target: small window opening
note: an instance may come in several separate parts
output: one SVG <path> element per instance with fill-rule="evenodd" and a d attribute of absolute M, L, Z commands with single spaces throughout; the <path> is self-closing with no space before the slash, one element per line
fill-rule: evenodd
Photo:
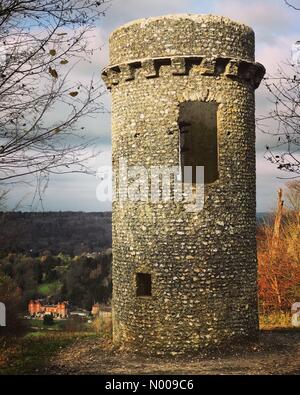
<path fill-rule="evenodd" d="M 192 183 L 196 184 L 196 166 L 204 166 L 204 180 L 205 184 L 212 183 L 219 178 L 218 169 L 218 149 L 217 126 L 217 116 L 218 104 L 214 102 L 188 101 L 180 104 L 179 124 L 180 134 L 180 155 L 182 170 L 182 174 L 184 174 L 184 166 L 191 166 L 193 171 L 192 178 Z M 191 180 L 184 180 L 184 182 L 191 182 Z"/>
<path fill-rule="evenodd" d="M 151 296 L 152 294 L 152 281 L 151 274 L 147 273 L 136 273 L 136 296 Z"/>

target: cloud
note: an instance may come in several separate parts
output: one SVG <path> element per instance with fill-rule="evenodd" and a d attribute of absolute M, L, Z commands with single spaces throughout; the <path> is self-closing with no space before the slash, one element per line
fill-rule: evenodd
<path fill-rule="evenodd" d="M 99 179 L 94 175 L 67 173 L 62 175 L 58 175 L 54 174 L 50 175 L 50 180 L 42 200 L 42 206 L 38 199 L 32 202 L 35 191 L 35 184 L 30 177 L 23 178 L 23 182 L 32 182 L 29 184 L 18 184 L 14 185 L 9 192 L 8 199 L 8 208 L 13 210 L 16 208 L 24 211 L 41 210 L 43 206 L 46 211 L 111 211 L 111 201 L 101 201 L 97 200 L 96 191 L 99 184 Z M 89 159 L 87 165 L 96 172 L 101 170 L 101 166 L 111 163 L 111 149 L 110 145 L 102 145 L 98 147 L 102 152 L 95 157 Z M 90 151 L 87 156 L 91 155 L 93 151 Z"/>
<path fill-rule="evenodd" d="M 104 28 L 106 28 L 109 32 L 123 24 L 136 19 L 175 13 L 193 13 L 195 10 L 196 0 L 145 0 L 114 0 L 103 23 Z"/>
<path fill-rule="evenodd" d="M 257 211 L 260 212 L 272 211 L 276 207 L 277 195 L 276 191 L 284 186 L 284 184 L 288 181 L 287 174 L 279 170 L 273 165 L 267 161 L 263 158 L 263 153 L 258 152 L 256 161 L 257 179 Z"/>
<path fill-rule="evenodd" d="M 257 47 L 256 56 L 256 60 L 264 64 L 267 70 L 267 74 L 273 74 L 277 72 L 279 63 L 286 62 L 287 60 L 291 60 L 292 48 L 293 44 L 297 41 L 297 34 L 291 34 L 283 36 L 279 36 L 276 41 L 276 46 L 269 43 L 260 43 Z"/>
<path fill-rule="evenodd" d="M 296 29 L 299 21 L 299 16 L 297 12 L 291 13 L 282 0 L 252 0 L 251 2 L 247 2 L 239 0 L 215 0 L 213 4 L 216 12 L 223 15 L 244 23 L 252 27 L 256 34 L 257 42 L 264 43 L 269 43 L 276 44 L 279 35 L 283 35 L 290 32 L 293 27 Z"/>
<path fill-rule="evenodd" d="M 255 0 L 248 2 L 240 0 L 121 0 L 114 0 L 105 17 L 100 19 L 97 27 L 91 33 L 89 48 L 102 48 L 95 51 L 90 62 L 83 62 L 76 66 L 71 76 L 76 81 L 89 81 L 93 75 L 99 77 L 102 68 L 108 64 L 108 36 L 117 27 L 135 19 L 174 13 L 208 13 L 227 16 L 235 20 L 249 24 L 256 32 L 256 57 L 258 61 L 265 65 L 269 73 L 276 71 L 277 64 L 289 57 L 292 44 L 299 38 L 298 27 L 300 14 L 287 8 L 282 0 Z M 97 182 L 95 178 L 79 175 L 63 175 L 52 178 L 44 201 L 46 210 L 71 210 L 100 211 L 106 209 L 104 205 L 100 206 L 95 196 Z M 268 211 L 276 205 L 276 189 L 285 182 L 276 178 L 284 176 L 263 158 L 264 146 L 272 143 L 272 137 L 257 131 L 257 191 L 258 211 Z M 110 144 L 110 115 L 100 115 L 94 118 L 86 118 L 84 125 L 90 137 L 99 137 L 99 146 L 105 146 L 106 151 Z M 257 114 L 266 114 L 271 106 L 267 99 L 267 92 L 262 85 L 256 92 Z M 55 113 L 55 119 L 61 119 L 63 115 L 63 108 L 56 108 Z M 26 192 L 26 189 L 13 191 L 16 199 Z M 106 107 L 110 108 L 110 96 L 106 95 L 103 100 Z M 92 166 L 97 167 L 99 163 L 95 162 Z"/>

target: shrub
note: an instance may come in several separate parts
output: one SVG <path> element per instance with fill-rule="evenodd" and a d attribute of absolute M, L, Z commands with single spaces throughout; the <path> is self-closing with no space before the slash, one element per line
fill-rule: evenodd
<path fill-rule="evenodd" d="M 45 314 L 43 320 L 43 324 L 49 326 L 50 326 L 54 324 L 54 320 L 52 315 L 48 314 Z"/>
<path fill-rule="evenodd" d="M 13 280 L 9 277 L 0 273 L 0 301 L 5 304 L 6 310 L 6 327 L 0 327 L 0 336 L 3 335 L 7 336 L 8 335 L 12 336 L 21 334 L 24 331 L 25 327 L 24 323 L 21 317 L 22 307 L 22 295 L 21 291 L 17 286 Z"/>
<path fill-rule="evenodd" d="M 260 327 L 261 329 L 265 329 L 286 328 L 291 328 L 291 314 L 287 312 L 270 312 L 272 313 L 264 314 L 260 314 L 259 319 L 260 323 Z"/>
<path fill-rule="evenodd" d="M 101 336 L 109 338 L 112 336 L 112 319 L 110 314 L 110 316 L 106 316 L 104 317 L 100 315 L 99 315 L 93 320 L 92 325 L 92 326 L 95 332 L 99 333 Z"/>
<path fill-rule="evenodd" d="M 290 310 L 291 304 L 300 299 L 300 212 L 289 208 L 283 209 L 282 191 L 280 189 L 279 194 L 278 208 L 275 218 L 274 225 L 270 224 L 266 224 L 259 229 L 258 238 L 258 282 L 260 306 L 263 313 L 274 311 L 285 311 Z M 300 205 L 300 194 L 298 197 Z"/>
<path fill-rule="evenodd" d="M 62 323 L 61 326 L 62 329 L 67 332 L 79 332 L 84 331 L 86 330 L 85 321 L 85 320 L 72 317 Z"/>

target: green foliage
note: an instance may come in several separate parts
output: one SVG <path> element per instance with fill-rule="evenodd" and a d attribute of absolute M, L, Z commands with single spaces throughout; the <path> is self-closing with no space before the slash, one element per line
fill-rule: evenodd
<path fill-rule="evenodd" d="M 49 283 L 44 283 L 39 285 L 38 288 L 38 294 L 42 296 L 48 297 L 52 297 L 58 295 L 62 287 L 62 286 L 61 282 L 57 280 L 58 281 L 56 281 Z"/>
<path fill-rule="evenodd" d="M 0 258 L 0 271 L 13 280 L 18 287 L 20 291 L 23 310 L 26 311 L 29 299 L 47 298 L 51 302 L 67 300 L 75 306 L 89 310 L 95 301 L 102 303 L 108 302 L 111 297 L 111 250 L 99 254 L 90 254 L 73 257 L 61 254 L 57 256 L 53 256 L 48 252 L 44 252 L 42 256 L 37 257 L 33 257 L 21 254 L 9 254 L 4 257 Z"/>
<path fill-rule="evenodd" d="M 9 341 L 1 341 L 0 337 L 0 374 L 38 374 L 47 373 L 47 366 L 52 356 L 57 352 L 69 346 L 80 338 L 92 337 L 96 334 L 88 333 L 66 333 L 60 332 L 58 333 L 46 332 L 42 334 L 31 333 L 23 337 L 14 338 Z"/>
<path fill-rule="evenodd" d="M 54 324 L 54 320 L 52 315 L 50 314 L 45 314 L 43 318 L 43 324 L 47 326 L 52 326 Z"/>
<path fill-rule="evenodd" d="M 90 257 L 84 256 L 77 257 L 72 260 L 69 270 L 66 274 L 63 290 L 63 295 L 65 300 L 69 300 L 76 305 L 89 310 L 95 301 L 102 302 L 107 302 L 111 296 L 111 255 L 104 255 L 106 254 L 99 256 L 95 259 Z"/>

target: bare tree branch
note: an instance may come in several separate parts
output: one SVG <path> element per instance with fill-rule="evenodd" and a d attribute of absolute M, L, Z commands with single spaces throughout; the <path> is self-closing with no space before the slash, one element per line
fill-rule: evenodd
<path fill-rule="evenodd" d="M 265 158 L 270 162 L 276 165 L 278 169 L 287 172 L 290 176 L 295 177 L 300 176 L 300 89 L 300 65 L 289 62 L 280 66 L 277 75 L 273 76 L 267 76 L 265 79 L 265 84 L 270 96 L 270 101 L 274 104 L 270 112 L 257 120 L 257 124 L 258 128 L 265 133 L 272 135 L 277 141 L 271 146 L 266 147 Z"/>
<path fill-rule="evenodd" d="M 2 0 L 0 6 L 0 180 L 0 188 L 5 188 L 16 180 L 23 181 L 25 176 L 32 175 L 37 178 L 37 184 L 40 188 L 38 195 L 47 182 L 50 173 L 63 174 L 67 172 L 78 172 L 91 173 L 86 161 L 94 155 L 95 140 L 87 138 L 85 131 L 80 122 L 87 117 L 92 117 L 101 112 L 107 112 L 100 100 L 105 90 L 101 82 L 92 80 L 87 83 L 80 81 L 72 81 L 72 73 L 75 66 L 80 62 L 89 60 L 96 48 L 91 48 L 90 41 L 96 22 L 105 15 L 110 0 L 33 0 Z M 60 119 L 55 119 L 54 115 L 58 108 L 63 114 Z"/>
<path fill-rule="evenodd" d="M 265 86 L 269 93 L 269 97 L 273 107 L 269 113 L 257 119 L 257 125 L 258 129 L 265 133 L 272 135 L 274 137 L 275 143 L 270 146 L 266 146 L 265 158 L 279 169 L 287 173 L 287 178 L 298 178 L 300 175 L 300 39 L 292 47 L 292 58 L 286 62 L 279 65 L 277 73 L 274 75 L 265 77 Z M 300 11 L 291 1 L 284 0 L 285 4 L 296 11 Z"/>
<path fill-rule="evenodd" d="M 290 3 L 289 1 L 285 0 L 284 0 L 285 4 L 291 8 L 295 10 L 300 10 L 300 8 L 297 7 Z"/>

